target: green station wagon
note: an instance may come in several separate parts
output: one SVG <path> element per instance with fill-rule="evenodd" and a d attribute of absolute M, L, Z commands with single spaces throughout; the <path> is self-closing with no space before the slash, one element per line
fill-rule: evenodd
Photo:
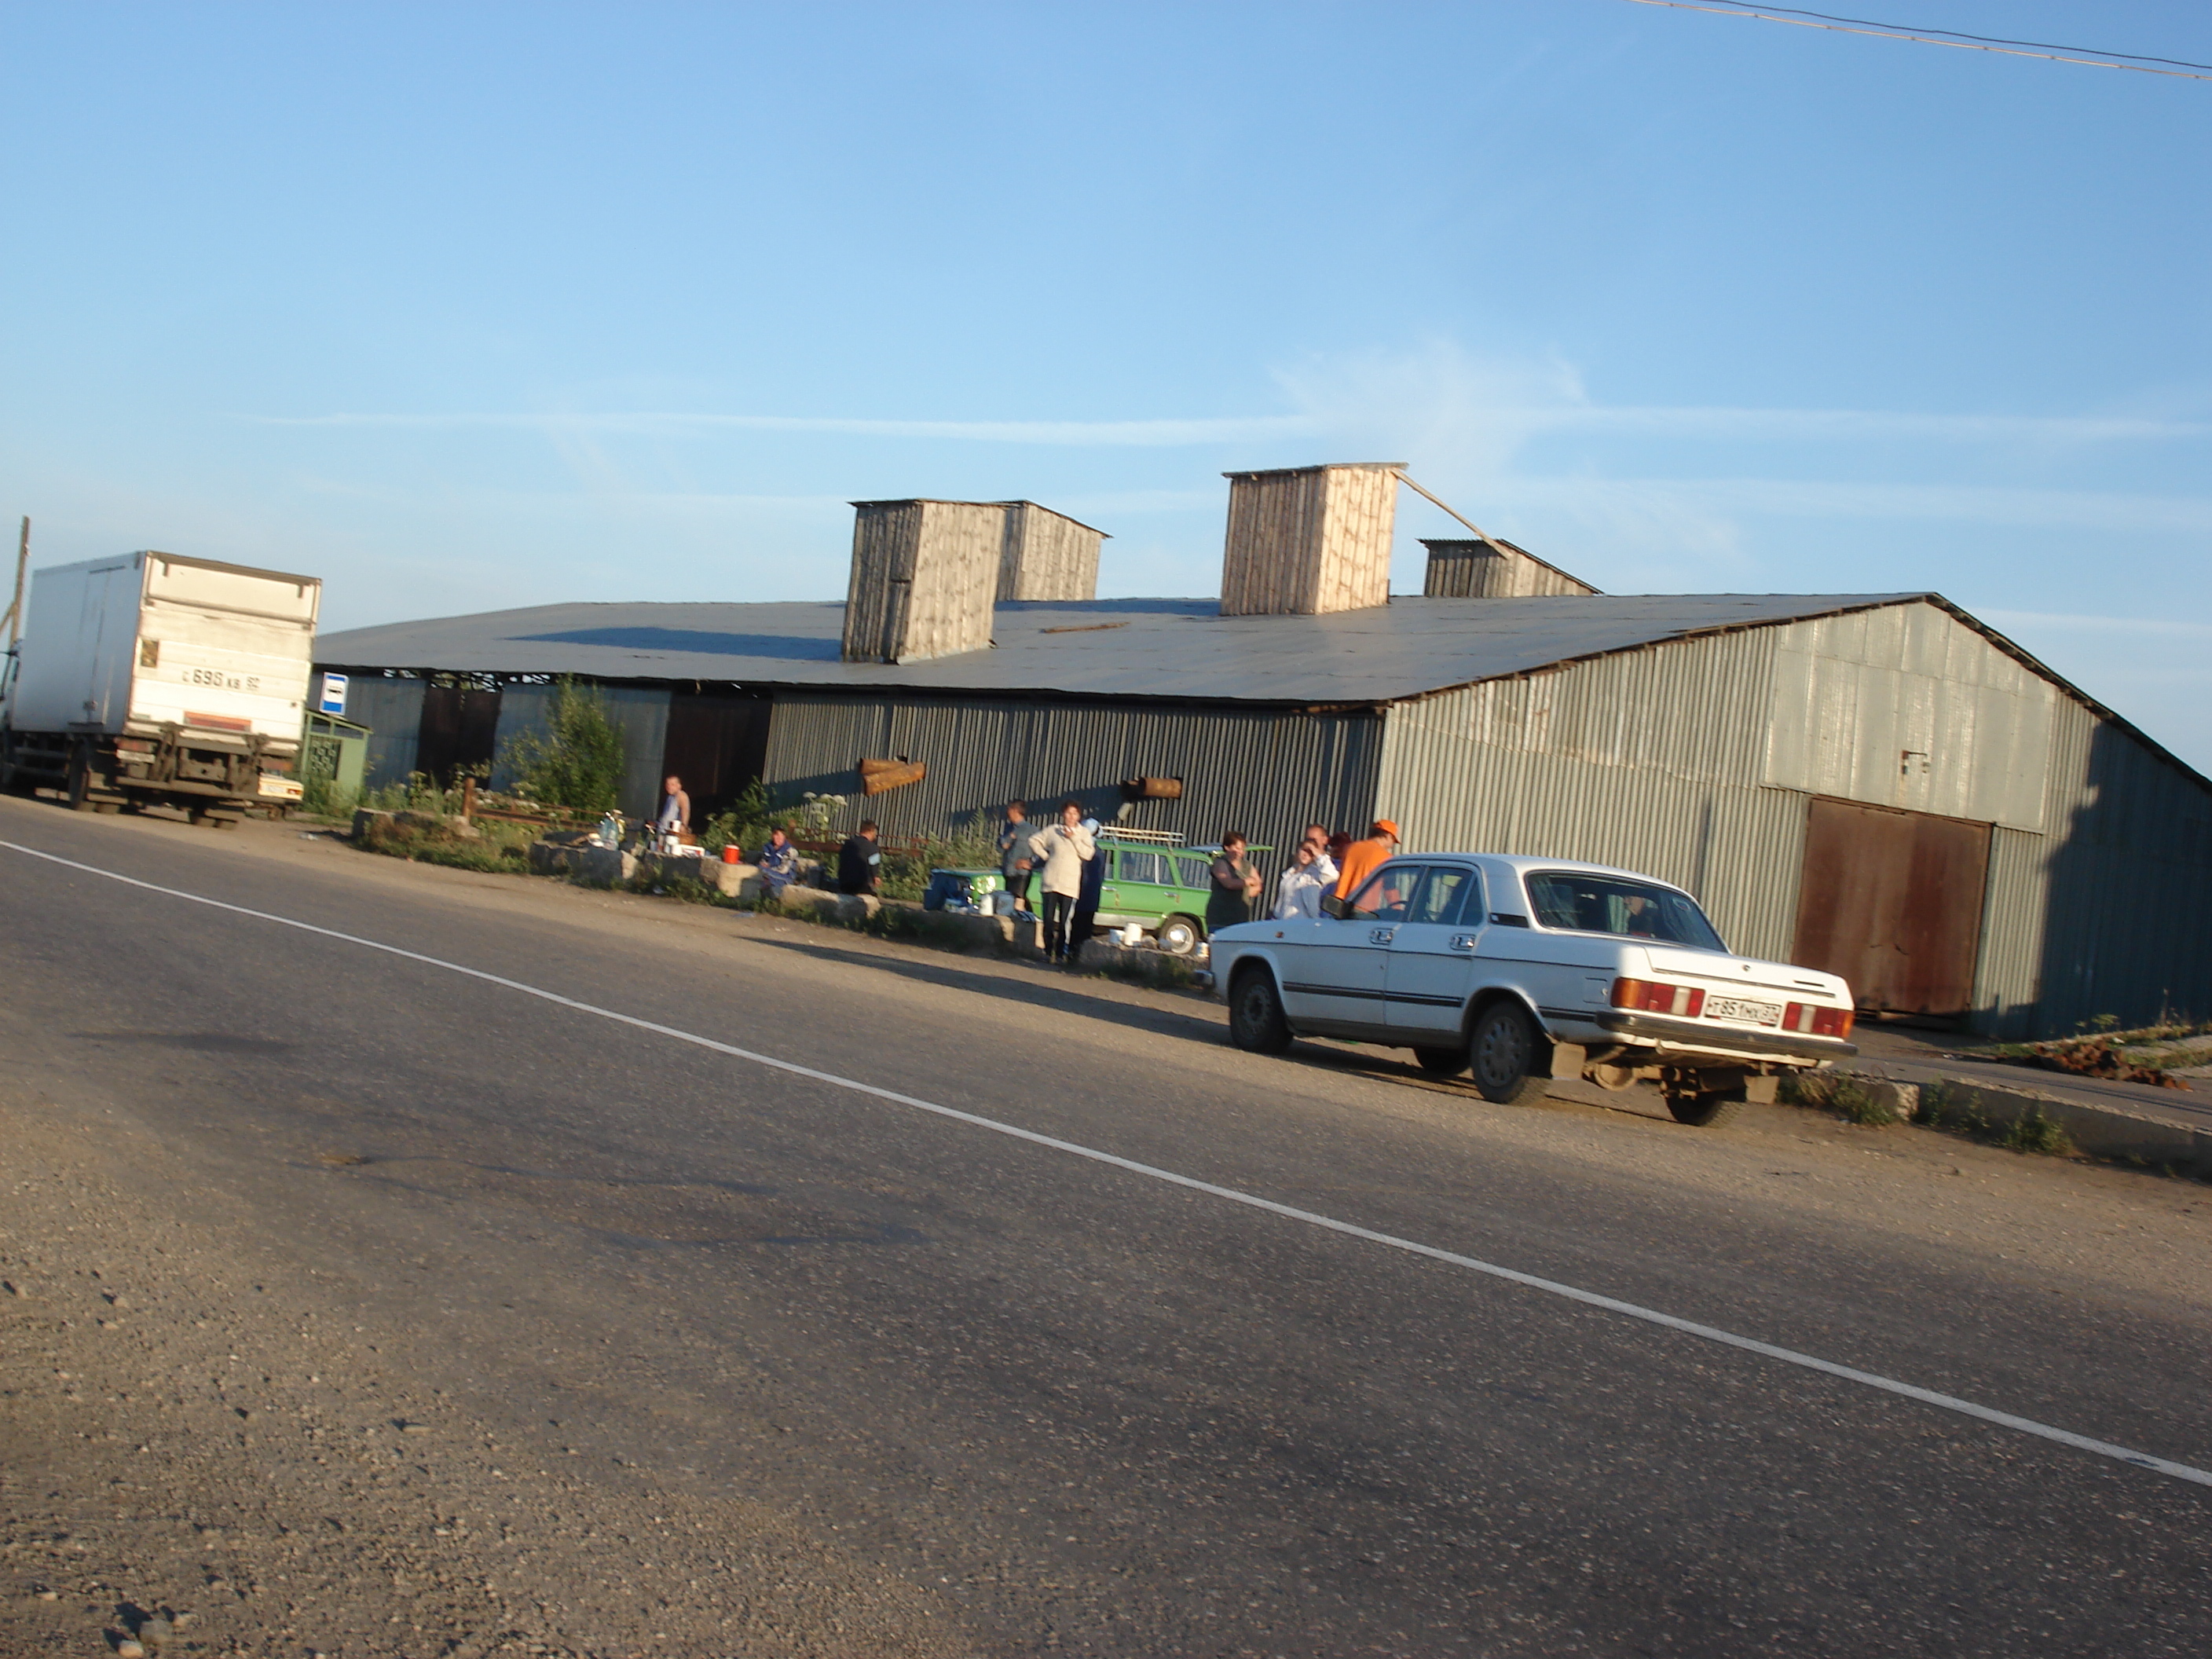
<path fill-rule="evenodd" d="M 1103 877 L 1097 923 L 1101 927 L 1115 928 L 1135 923 L 1153 936 L 1161 950 L 1175 955 L 1190 955 L 1207 935 L 1204 921 L 1209 892 L 1209 867 L 1220 848 L 1137 840 L 1128 833 L 1105 832 L 1097 838 L 1098 854 L 1108 860 Z M 1254 846 L 1253 854 L 1273 850 Z"/>

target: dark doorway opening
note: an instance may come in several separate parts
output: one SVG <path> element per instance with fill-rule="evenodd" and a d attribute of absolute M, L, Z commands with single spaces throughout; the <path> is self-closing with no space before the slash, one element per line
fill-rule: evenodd
<path fill-rule="evenodd" d="M 764 769 L 772 702 L 767 696 L 734 693 L 678 693 L 672 695 L 663 759 L 663 774 L 679 776 L 690 799 L 695 828 L 730 805 Z"/>
<path fill-rule="evenodd" d="M 486 773 L 494 757 L 501 696 L 499 688 L 433 684 L 425 688 L 418 738 L 416 769 L 435 780 L 442 787 L 453 787 L 462 773 Z"/>
<path fill-rule="evenodd" d="M 1990 824 L 1815 797 L 1809 806 L 1793 958 L 1799 964 L 1840 975 L 1849 981 L 1860 1009 L 1950 1019 L 1972 1012 L 1991 832 Z"/>

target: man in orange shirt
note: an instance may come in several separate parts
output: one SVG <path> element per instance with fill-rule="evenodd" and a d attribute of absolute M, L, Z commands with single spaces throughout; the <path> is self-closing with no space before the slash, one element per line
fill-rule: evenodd
<path fill-rule="evenodd" d="M 1376 867 L 1392 855 L 1399 842 L 1399 828 L 1394 822 L 1386 819 L 1376 821 L 1367 839 L 1353 843 L 1346 850 L 1335 892 L 1346 898 L 1353 895 Z"/>

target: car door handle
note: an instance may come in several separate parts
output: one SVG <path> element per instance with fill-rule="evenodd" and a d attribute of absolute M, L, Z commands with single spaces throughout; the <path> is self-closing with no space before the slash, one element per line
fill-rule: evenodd
<path fill-rule="evenodd" d="M 1395 927 L 1375 927 L 1370 932 L 1370 938 L 1371 943 L 1386 945 L 1391 943 L 1396 931 Z"/>

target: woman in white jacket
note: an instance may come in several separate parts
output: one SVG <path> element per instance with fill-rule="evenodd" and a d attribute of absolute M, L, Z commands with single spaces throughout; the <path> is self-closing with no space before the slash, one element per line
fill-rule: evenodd
<path fill-rule="evenodd" d="M 1313 844 L 1309 841 L 1301 843 L 1293 852 L 1292 860 L 1279 878 L 1273 918 L 1279 920 L 1319 917 L 1319 902 L 1327 884 L 1335 878 L 1333 868 L 1324 876 Z"/>
<path fill-rule="evenodd" d="M 1042 891 L 1046 956 L 1050 962 L 1065 963 L 1070 956 L 1069 923 L 1081 889 L 1083 865 L 1096 856 L 1095 839 L 1082 825 L 1083 810 L 1079 803 L 1068 800 L 1060 807 L 1060 822 L 1031 836 L 1028 844 L 1031 856 L 1038 864 Z"/>

